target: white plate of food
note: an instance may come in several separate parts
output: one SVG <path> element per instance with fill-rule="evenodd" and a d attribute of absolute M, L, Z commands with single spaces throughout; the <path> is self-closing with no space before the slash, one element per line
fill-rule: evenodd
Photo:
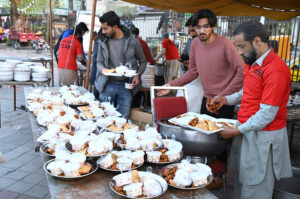
<path fill-rule="evenodd" d="M 53 169 L 52 165 L 49 164 L 53 164 L 56 160 L 55 159 L 51 159 L 44 164 L 44 171 L 49 175 L 55 178 L 62 180 L 74 180 L 83 178 L 91 175 L 98 170 L 98 165 L 92 160 L 86 160 L 83 165 L 78 168 L 71 168 L 71 165 L 69 169 L 67 167 L 66 171 L 68 169 L 72 175 L 65 175 L 64 173 L 60 174 L 54 174 L 53 170 L 51 173 L 50 166 L 51 167 L 52 167 L 51 169 Z M 74 171 L 75 171 L 76 174 L 74 176 Z M 58 165 L 54 165 L 55 168 Z M 73 172 L 72 169 L 74 169 L 74 170 Z"/>
<path fill-rule="evenodd" d="M 234 128 L 236 123 L 237 123 L 237 120 L 219 118 L 221 119 L 214 118 L 208 115 L 204 114 L 200 114 L 189 112 L 184 114 L 183 114 L 168 120 L 169 122 L 174 123 L 180 126 L 188 128 L 207 134 L 211 134 L 216 133 L 223 130 L 222 126 L 225 125 L 229 126 Z"/>
<path fill-rule="evenodd" d="M 128 171 L 139 168 L 140 167 L 144 164 L 144 156 L 146 154 L 142 151 L 137 151 L 133 152 L 129 150 L 124 150 L 126 151 L 113 151 L 102 157 L 98 159 L 96 163 L 97 163 L 99 167 L 105 170 L 115 172 L 121 172 Z"/>
<path fill-rule="evenodd" d="M 192 119 L 196 118 L 200 119 L 198 120 L 207 119 L 211 120 L 216 119 L 208 115 L 204 114 L 200 114 L 192 112 L 189 112 L 182 114 L 178 116 L 172 118 L 168 120 L 170 122 L 178 125 L 181 126 L 185 127 L 189 125 L 189 123 Z"/>
<path fill-rule="evenodd" d="M 119 77 L 124 75 L 122 74 L 116 73 L 108 72 L 103 72 L 103 75 L 108 76 L 114 76 Z"/>
<path fill-rule="evenodd" d="M 86 106 L 81 106 L 77 108 L 80 112 L 83 112 L 90 111 L 91 107 L 88 105 Z"/>
<path fill-rule="evenodd" d="M 180 163 L 176 163 L 168 165 L 161 169 L 160 173 L 162 177 L 166 180 L 169 186 L 179 189 L 186 190 L 191 190 L 200 189 L 205 187 L 211 183 L 213 179 L 213 176 L 214 175 L 205 173 L 202 177 L 202 175 L 193 175 L 198 178 L 196 179 L 191 179 L 189 180 L 191 184 L 187 186 L 177 186 L 175 182 L 175 173 L 177 172 L 179 164 L 182 164 Z M 183 185 L 187 179 L 185 178 L 181 180 L 178 178 L 181 184 L 182 183 Z M 198 183 L 196 186 L 193 184 L 197 182 Z"/>
<path fill-rule="evenodd" d="M 80 151 L 76 151 L 78 152 L 72 150 L 72 144 L 71 146 L 70 142 L 66 142 L 65 146 L 68 151 L 72 153 L 80 153 L 84 154 L 87 158 L 96 159 L 97 159 L 102 156 L 104 156 L 110 152 L 111 151 L 104 152 L 98 155 L 93 155 L 88 153 L 88 148 L 86 148 Z"/>
<path fill-rule="evenodd" d="M 148 199 L 158 197 L 162 195 L 167 191 L 168 187 L 167 182 L 161 177 L 155 174 L 148 172 L 133 170 L 133 171 L 120 174 L 112 178 L 109 183 L 109 186 L 113 192 L 120 196 L 127 198 L 142 199 Z"/>
<path fill-rule="evenodd" d="M 83 112 L 79 113 L 79 115 L 82 119 L 87 120 L 91 120 L 95 121 L 99 118 L 97 118 L 90 112 L 88 110 L 87 112 Z"/>
<path fill-rule="evenodd" d="M 182 159 L 183 155 L 183 151 L 177 152 L 173 154 L 172 155 L 177 158 L 175 158 L 170 161 L 168 156 L 163 152 L 161 152 L 168 149 L 157 149 L 154 151 L 158 151 L 162 153 L 162 155 L 160 155 L 159 161 L 152 161 L 155 159 L 151 158 L 149 160 L 148 155 L 149 152 L 146 152 L 147 156 L 146 158 L 146 162 L 153 164 L 163 165 L 167 164 L 171 164 L 176 162 Z"/>

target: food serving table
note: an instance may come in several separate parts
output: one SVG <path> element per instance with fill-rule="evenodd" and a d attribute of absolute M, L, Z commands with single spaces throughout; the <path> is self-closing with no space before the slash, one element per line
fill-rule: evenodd
<path fill-rule="evenodd" d="M 84 178 L 71 181 L 66 181 L 58 180 L 46 174 L 46 178 L 48 185 L 50 193 L 52 199 L 64 199 L 69 198 L 76 199 L 89 198 L 100 199 L 104 199 L 123 198 L 113 193 L 109 186 L 109 181 L 119 173 L 114 173 L 110 172 L 100 169 L 91 175 Z M 217 197 L 205 188 L 196 190 L 188 190 L 190 191 L 176 189 L 169 186 L 167 192 L 156 198 L 161 199 L 168 199 L 181 198 L 192 199 L 196 198 L 207 199 L 216 199 Z M 36 139 L 40 136 L 43 129 L 43 127 L 39 126 L 36 120 L 35 116 L 32 112 L 28 112 L 32 130 L 33 138 L 37 145 Z M 153 172 L 157 174 L 161 168 L 165 166 L 165 165 L 160 166 L 151 164 L 145 164 L 138 170 L 142 171 L 146 171 L 147 166 L 153 166 Z M 26 97 L 32 90 L 32 88 L 24 88 L 24 93 Z M 49 160 L 49 158 L 41 154 L 41 158 L 43 163 Z M 57 86 L 56 87 L 48 88 L 50 90 L 58 90 Z"/>

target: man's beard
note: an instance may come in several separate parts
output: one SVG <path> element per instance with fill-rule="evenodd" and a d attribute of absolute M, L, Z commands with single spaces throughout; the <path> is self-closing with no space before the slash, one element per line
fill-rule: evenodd
<path fill-rule="evenodd" d="M 112 32 L 109 36 L 108 34 L 107 37 L 112 38 L 114 38 L 115 34 L 115 32 L 113 30 Z"/>
<path fill-rule="evenodd" d="M 203 33 L 200 33 L 202 34 L 198 34 L 200 35 L 198 36 L 201 41 L 205 41 L 208 40 L 209 37 L 210 36 Z M 202 36 L 207 36 L 205 37 L 200 37 Z"/>
<path fill-rule="evenodd" d="M 250 52 L 249 56 L 242 55 L 242 57 L 245 63 L 249 65 L 251 65 L 255 62 L 257 58 L 257 54 L 253 47 L 252 48 Z"/>

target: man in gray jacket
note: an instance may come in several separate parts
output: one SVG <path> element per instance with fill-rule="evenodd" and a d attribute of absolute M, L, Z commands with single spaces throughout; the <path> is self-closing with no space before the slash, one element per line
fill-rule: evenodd
<path fill-rule="evenodd" d="M 97 73 L 95 83 L 96 88 L 100 94 L 99 98 L 101 102 L 108 100 L 116 104 L 118 110 L 124 118 L 129 118 L 132 96 L 137 92 L 141 85 L 140 77 L 143 73 L 146 67 L 146 60 L 141 45 L 134 35 L 130 35 L 130 31 L 125 26 L 121 25 L 119 16 L 113 11 L 109 11 L 100 17 L 101 28 L 99 36 L 100 37 L 97 59 Z M 132 78 L 133 90 L 125 88 L 125 83 L 130 81 L 128 77 L 103 76 L 103 69 L 113 69 L 121 65 L 119 64 L 128 64 L 132 66 L 132 69 L 136 70 L 137 75 Z"/>

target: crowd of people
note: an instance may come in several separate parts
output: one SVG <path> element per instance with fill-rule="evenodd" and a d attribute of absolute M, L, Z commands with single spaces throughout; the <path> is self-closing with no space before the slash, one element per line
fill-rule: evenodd
<path fill-rule="evenodd" d="M 240 104 L 237 128 L 226 127 L 218 133 L 225 139 L 233 138 L 230 157 L 228 165 L 235 170 L 234 198 L 271 198 L 275 180 L 292 176 L 286 129 L 286 119 L 291 77 L 290 72 L 284 61 L 277 55 L 269 45 L 269 36 L 265 27 L 260 22 L 246 22 L 238 26 L 234 33 L 234 41 L 215 33 L 217 22 L 216 16 L 210 9 L 200 9 L 185 23 L 191 38 L 180 55 L 173 41 L 169 39 L 168 33 L 163 33 L 160 53 L 153 59 L 147 43 L 139 37 L 139 29 L 135 27 L 127 27 L 121 24 L 119 16 L 113 10 L 103 14 L 100 18 L 101 28 L 97 35 L 93 49 L 91 77 L 90 83 L 95 85 L 95 94 L 101 102 L 109 100 L 116 105 L 117 109 L 125 118 L 129 118 L 132 99 L 141 86 L 141 76 L 145 70 L 148 61 L 152 64 L 164 55 L 166 61 L 165 86 L 186 86 L 189 94 L 188 110 L 210 115 L 216 118 L 234 118 L 234 105 Z M 64 33 L 57 46 L 59 52 L 58 61 L 60 83 L 67 85 L 74 83 L 77 69 L 76 58 L 85 66 L 85 60 L 82 45 L 82 35 L 88 31 L 87 27 L 82 24 L 78 24 L 75 29 Z M 111 77 L 103 74 L 103 70 L 115 68 L 121 64 L 129 64 L 137 73 L 132 79 L 133 90 L 125 89 L 125 83 L 129 81 L 127 77 Z M 216 102 L 221 104 L 217 114 L 209 111 L 207 107 L 208 99 L 211 105 Z M 157 95 L 162 96 L 169 94 L 171 90 L 160 90 Z M 226 152 L 218 157 L 226 163 L 227 157 Z"/>

